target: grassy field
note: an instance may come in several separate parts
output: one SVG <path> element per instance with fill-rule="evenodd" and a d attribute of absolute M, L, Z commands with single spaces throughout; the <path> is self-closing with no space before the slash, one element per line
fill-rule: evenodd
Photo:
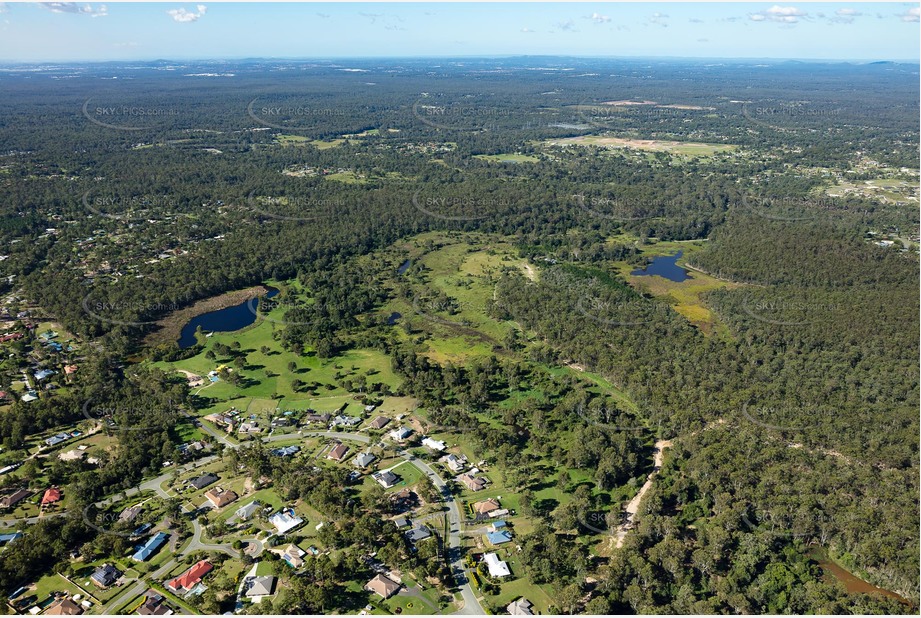
<path fill-rule="evenodd" d="M 627 148 L 655 152 L 664 152 L 687 157 L 707 157 L 736 150 L 739 146 L 728 144 L 715 144 L 692 142 L 682 142 L 666 140 L 653 140 L 591 135 L 549 140 L 544 143 L 553 146 L 583 146 L 613 149 Z"/>
<path fill-rule="evenodd" d="M 414 244 L 406 247 L 422 271 L 421 275 L 410 276 L 417 302 L 394 301 L 388 308 L 398 312 L 410 319 L 413 325 L 434 335 L 426 341 L 428 357 L 441 362 L 460 362 L 470 358 L 488 356 L 514 326 L 511 322 L 494 320 L 486 314 L 487 301 L 494 298 L 496 284 L 504 268 L 516 270 L 530 277 L 536 276 L 536 270 L 524 259 L 516 257 L 510 244 L 503 242 L 489 242 L 489 249 L 483 249 L 478 235 L 448 235 L 433 233 L 414 237 Z M 440 311 L 426 303 L 426 299 L 440 292 L 455 300 L 456 313 Z"/>
<path fill-rule="evenodd" d="M 262 417 L 272 414 L 276 408 L 287 409 L 305 409 L 309 407 L 322 411 L 334 411 L 348 403 L 353 403 L 353 411 L 361 408 L 354 398 L 361 395 L 346 390 L 338 383 L 343 379 L 354 379 L 360 374 L 370 383 L 377 382 L 386 384 L 392 389 L 397 389 L 401 381 L 392 371 L 389 357 L 376 350 L 365 349 L 351 350 L 331 359 L 323 360 L 308 352 L 301 356 L 285 350 L 272 336 L 276 321 L 283 320 L 284 308 L 278 307 L 267 315 L 268 319 L 257 319 L 255 324 L 239 331 L 215 334 L 207 339 L 203 350 L 195 356 L 177 362 L 158 362 L 152 364 L 166 371 L 187 371 L 203 377 L 222 365 L 229 364 L 231 359 L 219 357 L 212 361 L 205 356 L 218 343 L 231 346 L 237 342 L 246 355 L 246 363 L 242 369 L 232 368 L 245 379 L 238 387 L 222 380 L 192 390 L 206 400 L 201 414 L 225 411 L 232 405 L 238 409 Z M 315 382 L 319 384 L 316 390 L 309 391 L 302 387 L 296 392 L 291 386 L 295 378 L 305 383 Z M 292 361 L 295 365 L 293 372 L 288 368 Z"/>
<path fill-rule="evenodd" d="M 276 141 L 283 146 L 311 145 L 315 147 L 319 150 L 325 150 L 339 146 L 347 141 L 344 139 L 336 139 L 327 141 L 321 140 L 314 140 L 304 136 L 296 135 L 280 134 L 275 137 Z"/>

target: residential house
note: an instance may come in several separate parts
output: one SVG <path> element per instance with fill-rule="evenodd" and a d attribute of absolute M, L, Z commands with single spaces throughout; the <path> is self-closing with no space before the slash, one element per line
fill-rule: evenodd
<path fill-rule="evenodd" d="M 408 438 L 413 433 L 412 429 L 405 427 L 400 427 L 393 430 L 388 434 L 392 439 L 396 441 L 401 442 Z"/>
<path fill-rule="evenodd" d="M 501 531 L 488 532 L 486 535 L 488 541 L 493 545 L 498 545 L 512 541 L 512 536 L 510 532 L 506 530 L 499 530 Z"/>
<path fill-rule="evenodd" d="M 522 597 L 509 604 L 506 608 L 510 615 L 534 615 L 534 612 L 532 611 L 533 605 L 530 601 L 523 597 Z"/>
<path fill-rule="evenodd" d="M 72 600 L 68 598 L 55 600 L 44 612 L 45 615 L 78 615 L 83 613 L 83 608 Z"/>
<path fill-rule="evenodd" d="M 494 522 L 489 526 L 491 532 L 492 531 L 495 532 L 503 529 L 507 529 L 507 523 L 503 520 L 498 520 Z"/>
<path fill-rule="evenodd" d="M 381 472 L 377 472 L 371 475 L 376 481 L 386 489 L 394 486 L 401 478 L 389 470 Z"/>
<path fill-rule="evenodd" d="M 410 541 L 414 543 L 423 540 L 432 536 L 430 531 L 424 524 L 407 531 L 404 533 L 408 539 Z"/>
<path fill-rule="evenodd" d="M 404 516 L 398 516 L 393 521 L 397 528 L 403 528 L 411 525 L 410 519 Z"/>
<path fill-rule="evenodd" d="M 292 445 L 290 446 L 282 447 L 271 450 L 271 454 L 276 456 L 285 457 L 292 456 L 300 451 L 300 447 L 296 445 Z"/>
<path fill-rule="evenodd" d="M 12 533 L 0 534 L 0 547 L 4 546 L 19 538 L 23 537 L 22 533 L 17 531 Z"/>
<path fill-rule="evenodd" d="M 356 457 L 353 464 L 360 468 L 365 468 L 376 460 L 376 456 L 370 453 L 365 452 L 360 454 Z"/>
<path fill-rule="evenodd" d="M 221 508 L 229 504 L 238 499 L 238 495 L 231 490 L 224 490 L 220 487 L 216 487 L 205 493 L 205 497 L 217 508 Z"/>
<path fill-rule="evenodd" d="M 363 419 L 360 417 L 353 417 L 345 415 L 338 415 L 330 421 L 330 426 L 334 428 L 339 427 L 353 428 L 359 426 Z"/>
<path fill-rule="evenodd" d="M 294 569 L 300 568 L 304 563 L 303 556 L 305 556 L 306 552 L 294 544 L 290 544 L 283 549 L 279 548 L 270 549 L 271 552 L 279 556 L 290 566 Z"/>
<path fill-rule="evenodd" d="M 369 427 L 372 429 L 379 430 L 386 426 L 390 422 L 391 418 L 384 416 L 379 416 L 370 423 Z"/>
<path fill-rule="evenodd" d="M 46 490 L 41 500 L 41 505 L 44 506 L 54 504 L 62 500 L 62 494 L 59 488 L 52 487 Z"/>
<path fill-rule="evenodd" d="M 469 474 L 462 474 L 455 479 L 464 485 L 471 491 L 480 491 L 486 487 L 486 481 L 482 478 L 476 478 Z"/>
<path fill-rule="evenodd" d="M 443 441 L 436 440 L 430 437 L 427 437 L 422 440 L 422 445 L 428 448 L 433 451 L 438 452 L 445 450 L 447 444 Z"/>
<path fill-rule="evenodd" d="M 156 616 L 165 615 L 173 615 L 174 611 L 167 604 L 163 595 L 150 588 L 146 593 L 145 600 L 136 612 L 139 615 L 152 615 Z"/>
<path fill-rule="evenodd" d="M 305 423 L 312 424 L 321 424 L 326 425 L 330 422 L 331 415 L 327 413 L 308 413 L 304 418 Z"/>
<path fill-rule="evenodd" d="M 71 438 L 70 434 L 62 432 L 51 437 L 45 440 L 45 444 L 50 447 L 56 446 L 56 445 L 66 441 Z M 25 400 L 25 398 L 22 399 Z"/>
<path fill-rule="evenodd" d="M 365 590 L 376 593 L 383 599 L 387 599 L 397 593 L 401 587 L 401 585 L 382 574 L 378 574 L 365 585 Z"/>
<path fill-rule="evenodd" d="M 244 595 L 250 598 L 256 597 L 271 596 L 274 592 L 276 580 L 275 576 L 261 576 L 255 577 Z"/>
<path fill-rule="evenodd" d="M 31 495 L 31 492 L 25 489 L 18 489 L 13 492 L 0 498 L 0 507 L 5 508 L 11 508 L 27 497 Z"/>
<path fill-rule="evenodd" d="M 122 576 L 122 572 L 120 571 L 113 565 L 106 563 L 95 570 L 90 579 L 97 587 L 105 589 L 112 585 Z"/>
<path fill-rule="evenodd" d="M 474 503 L 472 507 L 475 515 L 480 516 L 486 515 L 490 512 L 500 508 L 500 504 L 498 500 L 494 498 L 490 498 L 488 499 Z"/>
<path fill-rule="evenodd" d="M 141 510 L 141 504 L 135 504 L 134 506 L 130 506 L 123 511 L 118 515 L 118 521 L 122 521 L 131 522 L 140 514 Z"/>
<path fill-rule="evenodd" d="M 200 490 L 215 482 L 219 480 L 219 478 L 217 475 L 210 473 L 206 473 L 190 481 L 190 485 L 196 489 Z"/>
<path fill-rule="evenodd" d="M 192 590 L 195 586 L 201 582 L 205 575 L 213 570 L 213 565 L 206 560 L 202 560 L 193 565 L 180 576 L 167 582 L 166 587 L 175 593 L 182 594 Z"/>
<path fill-rule="evenodd" d="M 254 421 L 248 421 L 241 423 L 238 429 L 238 433 L 248 434 L 261 433 L 263 429 L 258 425 L 258 421 L 252 420 Z"/>
<path fill-rule="evenodd" d="M 146 561 L 159 550 L 168 539 L 169 535 L 163 532 L 159 532 L 148 540 L 144 545 L 140 546 L 136 552 L 132 557 L 133 560 L 140 562 Z"/>
<path fill-rule="evenodd" d="M 342 443 L 337 443 L 330 451 L 326 458 L 334 461 L 341 462 L 345 457 L 349 450 L 349 447 Z"/>
<path fill-rule="evenodd" d="M 499 559 L 498 555 L 495 553 L 488 553 L 483 556 L 483 562 L 485 562 L 490 576 L 496 578 L 506 577 L 510 575 L 510 571 L 506 562 Z"/>
<path fill-rule="evenodd" d="M 293 509 L 288 508 L 278 512 L 269 518 L 269 522 L 275 526 L 279 534 L 284 534 L 302 524 L 304 520 L 296 515 Z"/>
<path fill-rule="evenodd" d="M 248 504 L 238 508 L 235 514 L 236 519 L 242 521 L 247 521 L 260 508 L 261 504 L 257 501 L 253 501 Z"/>
<path fill-rule="evenodd" d="M 453 454 L 448 454 L 440 459 L 452 472 L 457 473 L 462 472 L 465 468 L 467 464 L 467 460 L 462 456 L 459 457 Z"/>

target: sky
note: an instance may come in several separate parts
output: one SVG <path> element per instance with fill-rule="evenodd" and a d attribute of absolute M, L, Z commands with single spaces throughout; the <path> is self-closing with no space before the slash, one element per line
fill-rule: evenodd
<path fill-rule="evenodd" d="M 843 60 L 919 60 L 919 4 L 903 3 L 772 3 L 280 3 L 134 3 L 0 2 L 0 62 L 66 62 L 108 60 L 281 58 L 532 55 L 719 58 L 779 58 Z"/>

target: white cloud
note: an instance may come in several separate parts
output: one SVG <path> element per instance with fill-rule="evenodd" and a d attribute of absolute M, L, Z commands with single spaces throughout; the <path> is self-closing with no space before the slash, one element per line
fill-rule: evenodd
<path fill-rule="evenodd" d="M 568 20 L 565 22 L 560 22 L 555 25 L 560 30 L 566 32 L 579 32 L 575 28 L 575 24 L 572 20 Z"/>
<path fill-rule="evenodd" d="M 670 17 L 666 14 L 663 14 L 656 11 L 653 15 L 648 18 L 649 23 L 650 23 L 664 27 L 668 27 L 668 23 L 665 21 Z"/>
<path fill-rule="evenodd" d="M 523 27 L 520 31 L 522 33 L 534 33 L 535 31 L 527 27 Z"/>
<path fill-rule="evenodd" d="M 785 6 L 775 5 L 765 11 L 754 13 L 749 15 L 750 20 L 758 22 L 765 21 L 770 21 L 787 24 L 793 24 L 798 22 L 800 18 L 806 18 L 808 14 L 793 6 Z"/>
<path fill-rule="evenodd" d="M 40 2 L 40 6 L 49 10 L 54 13 L 64 13 L 88 15 L 92 17 L 107 16 L 107 6 L 103 4 L 96 8 L 89 4 L 80 5 L 73 2 Z"/>
<path fill-rule="evenodd" d="M 6 13 L 10 10 L 6 2 L 0 2 L 0 14 Z"/>
<path fill-rule="evenodd" d="M 611 21 L 610 16 L 602 15 L 596 12 L 591 15 L 584 18 L 588 19 L 598 24 L 607 23 Z"/>
<path fill-rule="evenodd" d="M 836 10 L 834 16 L 830 16 L 828 19 L 828 23 L 850 24 L 854 22 L 856 17 L 862 16 L 863 14 L 855 9 L 849 8 L 841 8 Z M 820 18 L 824 18 L 825 14 L 816 14 Z"/>
<path fill-rule="evenodd" d="M 696 18 L 690 18 L 689 21 L 691 23 L 704 23 L 704 20 Z"/>
<path fill-rule="evenodd" d="M 899 15 L 903 22 L 917 22 L 921 21 L 921 8 L 917 7 L 913 7 L 908 9 L 905 13 Z"/>
<path fill-rule="evenodd" d="M 172 17 L 174 21 L 181 23 L 190 23 L 196 21 L 205 15 L 207 8 L 205 5 L 196 5 L 196 12 L 192 12 L 185 9 L 186 8 L 172 9 L 165 12 Z"/>
<path fill-rule="evenodd" d="M 321 13 L 319 12 L 315 14 L 322 19 L 327 19 L 331 17 L 331 15 L 326 13 Z"/>

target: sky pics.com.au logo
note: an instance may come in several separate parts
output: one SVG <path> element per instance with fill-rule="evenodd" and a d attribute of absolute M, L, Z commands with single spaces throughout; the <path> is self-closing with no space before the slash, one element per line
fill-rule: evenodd
<path fill-rule="evenodd" d="M 288 131 L 294 131 L 314 129 L 332 120 L 346 118 L 346 113 L 343 108 L 319 105 L 309 102 L 276 101 L 269 99 L 254 98 L 247 106 L 246 111 L 249 118 L 257 122 L 260 126 Z"/>
<path fill-rule="evenodd" d="M 292 222 L 309 222 L 332 217 L 345 206 L 345 201 L 338 198 L 311 196 L 259 196 L 253 191 L 248 195 L 246 202 L 248 210 L 258 216 Z"/>
<path fill-rule="evenodd" d="M 108 129 L 122 131 L 138 131 L 167 128 L 172 123 L 182 116 L 181 110 L 173 106 L 161 106 L 146 104 L 132 104 L 132 105 L 109 103 L 99 98 L 88 98 L 82 106 L 82 116 L 94 124 Z"/>
<path fill-rule="evenodd" d="M 454 99 L 449 97 L 432 95 L 427 92 L 412 104 L 412 117 L 423 125 L 440 130 L 456 132 L 478 132 L 490 130 L 497 130 L 511 121 L 520 113 L 513 109 L 480 101 L 475 97 L 471 96 Z"/>
<path fill-rule="evenodd" d="M 503 198 L 484 196 L 480 197 L 467 195 L 463 196 L 426 193 L 421 189 L 413 194 L 411 200 L 414 207 L 419 211 L 431 217 L 447 221 L 474 221 L 484 219 L 495 213 L 506 209 L 511 205 L 511 201 Z"/>
<path fill-rule="evenodd" d="M 178 205 L 175 196 L 169 195 L 143 193 L 130 195 L 96 195 L 88 191 L 81 197 L 81 202 L 86 211 L 96 216 L 122 222 L 139 222 L 161 217 L 168 216 L 174 212 Z"/>

